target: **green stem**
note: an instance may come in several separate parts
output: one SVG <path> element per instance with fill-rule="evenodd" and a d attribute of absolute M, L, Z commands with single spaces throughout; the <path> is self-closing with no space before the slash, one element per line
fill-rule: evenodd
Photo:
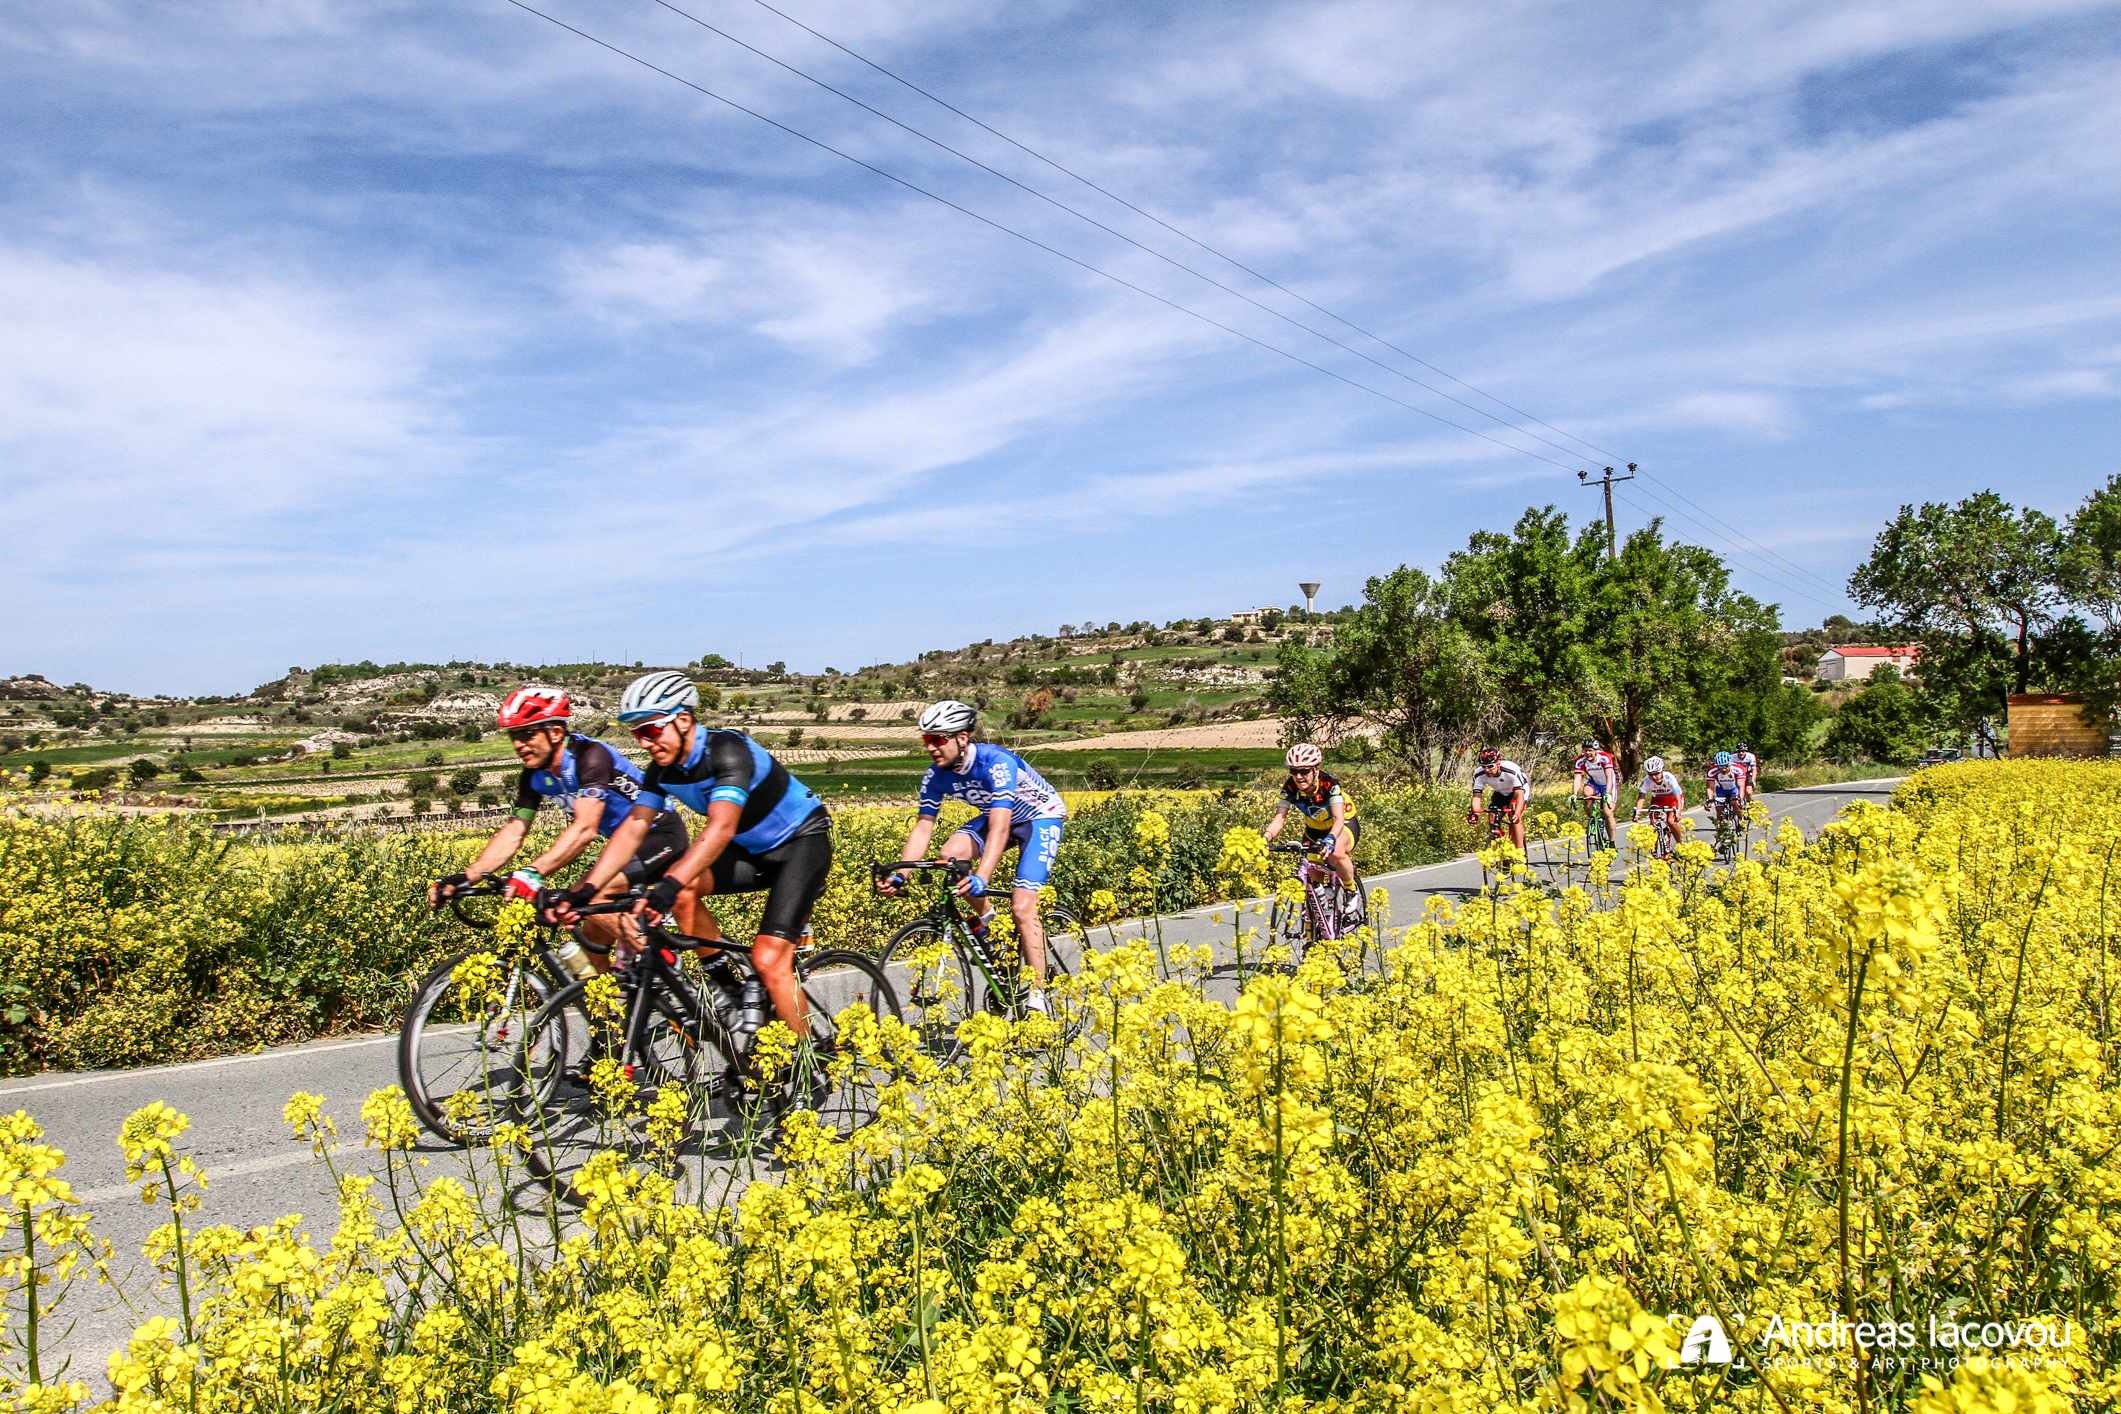
<path fill-rule="evenodd" d="M 1282 1015 L 1277 1006 L 1275 1022 L 1274 1117 L 1274 1150 L 1271 1176 L 1272 1198 L 1276 1226 L 1275 1275 L 1277 1314 L 1276 1349 L 1276 1403 L 1280 1405 L 1286 1394 L 1287 1335 L 1289 1322 L 1284 1191 L 1285 1158 L 1283 1089 L 1285 1077 Z"/>
<path fill-rule="evenodd" d="M 25 1298 L 26 1310 L 25 1343 L 27 1381 L 30 1385 L 42 1384 L 39 1345 L 40 1310 L 38 1301 L 37 1266 L 33 1214 L 26 1206 L 22 1211 L 23 1248 L 25 1256 Z"/>
<path fill-rule="evenodd" d="M 1856 1321 L 1849 1247 L 1851 1185 L 1849 1178 L 1851 1096 L 1853 1076 L 1853 1056 L 1859 1024 L 1861 1001 L 1866 982 L 1870 953 L 1866 951 L 1858 965 L 1851 993 L 1844 1042 L 1844 1055 L 1839 1091 L 1839 1131 L 1837 1149 L 1837 1244 L 1842 1312 L 1849 1321 Z M 1868 1408 L 1868 1388 L 1859 1369 L 1858 1390 L 1860 1407 Z"/>

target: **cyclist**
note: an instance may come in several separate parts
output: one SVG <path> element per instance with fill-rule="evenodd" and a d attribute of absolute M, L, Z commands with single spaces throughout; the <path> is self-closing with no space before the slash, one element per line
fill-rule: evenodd
<path fill-rule="evenodd" d="M 1594 738 L 1588 736 L 1581 742 L 1578 756 L 1573 764 L 1574 795 L 1579 798 L 1596 800 L 1603 811 L 1608 840 L 1619 840 L 1614 805 L 1620 782 L 1620 775 L 1616 759 Z"/>
<path fill-rule="evenodd" d="M 1684 786 L 1676 774 L 1667 770 L 1665 760 L 1660 756 L 1651 756 L 1644 764 L 1645 773 L 1639 789 L 1636 812 L 1639 817 L 1646 805 L 1666 809 L 1665 826 L 1675 844 L 1683 840 Z"/>
<path fill-rule="evenodd" d="M 924 709 L 917 723 L 932 763 L 920 782 L 916 817 L 900 855 L 908 862 L 924 860 L 944 799 L 964 800 L 979 813 L 949 836 L 940 851 L 944 859 L 976 861 L 973 872 L 956 885 L 959 895 L 981 900 L 975 928 L 983 935 L 994 910 L 988 887 L 1004 853 L 1013 845 L 1020 850 L 1010 903 L 1025 961 L 1031 973 L 1028 1009 L 1046 1011 L 1044 987 L 1048 971 L 1039 892 L 1050 876 L 1063 835 L 1067 811 L 1060 793 L 1019 756 L 991 743 L 971 740 L 977 728 L 976 709 L 960 701 L 942 700 Z M 879 891 L 894 895 L 906 882 L 902 874 L 879 880 Z"/>
<path fill-rule="evenodd" d="M 747 1013 L 760 1005 L 756 989 L 762 983 L 778 1016 L 802 1035 L 805 1012 L 793 969 L 793 953 L 827 880 L 831 859 L 830 817 L 822 801 L 752 738 L 734 730 L 708 728 L 698 721 L 698 688 L 681 673 L 665 670 L 634 679 L 622 695 L 618 715 L 652 757 L 633 810 L 583 884 L 563 894 L 548 891 L 541 902 L 560 922 L 607 885 L 648 838 L 655 813 L 669 800 L 679 801 L 707 818 L 700 835 L 650 888 L 640 910 L 668 915 L 687 887 L 701 895 L 767 891 L 768 895 L 752 951 L 755 976 L 745 980 L 742 1004 Z M 719 941 L 721 933 L 709 909 L 701 908 L 702 937 Z"/>
<path fill-rule="evenodd" d="M 1467 817 L 1469 822 L 1477 821 L 1481 812 L 1481 794 L 1488 792 L 1488 808 L 1503 810 L 1509 838 L 1521 853 L 1525 848 L 1524 817 L 1529 798 L 1529 776 L 1516 762 L 1504 759 L 1498 747 L 1486 746 L 1478 752 L 1479 769 L 1471 782 L 1471 802 Z"/>
<path fill-rule="evenodd" d="M 1705 775 L 1712 809 L 1719 805 L 1735 817 L 1745 802 L 1748 778 L 1745 767 L 1739 764 L 1734 752 L 1717 752 Z"/>
<path fill-rule="evenodd" d="M 1760 762 L 1744 741 L 1739 741 L 1731 754 L 1733 761 L 1744 772 L 1743 802 L 1750 803 L 1757 794 Z"/>
<path fill-rule="evenodd" d="M 570 731 L 571 701 L 563 690 L 525 685 L 512 692 L 498 710 L 497 721 L 524 767 L 518 779 L 513 812 L 465 871 L 436 881 L 429 889 L 430 906 L 438 907 L 465 887 L 505 866 L 520 851 L 543 800 L 556 800 L 571 813 L 567 823 L 549 847 L 510 875 L 504 890 L 511 898 L 534 899 L 545 886 L 545 877 L 569 865 L 600 835 L 609 838 L 627 820 L 641 795 L 642 771 L 630 760 L 597 739 Z M 640 845 L 595 897 L 608 897 L 658 879 L 686 850 L 689 837 L 674 812 L 662 809 L 652 814 Z M 593 939 L 608 948 L 622 938 L 615 918 L 602 916 L 587 921 Z M 682 890 L 675 902 L 681 928 L 692 919 L 697 896 Z M 590 953 L 591 963 L 602 970 L 611 966 L 608 953 Z"/>
<path fill-rule="evenodd" d="M 1340 906 L 1343 917 L 1351 922 L 1359 920 L 1362 908 L 1352 854 L 1359 840 L 1361 827 L 1353 801 L 1343 792 L 1337 779 L 1322 769 L 1322 751 L 1313 743 L 1300 743 L 1289 748 L 1284 757 L 1289 773 L 1281 787 L 1281 803 L 1261 834 L 1270 842 L 1278 836 L 1292 811 L 1302 820 L 1305 845 L 1330 844 L 1323 857 L 1340 881 L 1342 892 Z"/>

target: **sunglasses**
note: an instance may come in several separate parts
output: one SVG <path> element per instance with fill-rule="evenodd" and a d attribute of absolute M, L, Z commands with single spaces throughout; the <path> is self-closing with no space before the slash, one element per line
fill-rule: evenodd
<path fill-rule="evenodd" d="M 646 742 L 654 741 L 663 735 L 666 730 L 674 724 L 674 717 L 666 717 L 653 722 L 630 726 L 630 732 L 637 741 Z"/>
<path fill-rule="evenodd" d="M 525 743 L 542 738 L 546 728 L 542 726 L 528 726 L 508 730 L 507 735 L 512 742 Z"/>
<path fill-rule="evenodd" d="M 951 740 L 951 736 L 942 734 L 924 733 L 921 738 L 924 744 L 931 747 L 939 746 Z"/>

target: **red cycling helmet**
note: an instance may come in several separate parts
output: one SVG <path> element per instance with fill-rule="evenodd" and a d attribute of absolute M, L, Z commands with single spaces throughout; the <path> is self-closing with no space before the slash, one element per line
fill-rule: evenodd
<path fill-rule="evenodd" d="M 1501 760 L 1501 751 L 1494 746 L 1482 747 L 1478 753 L 1478 760 L 1484 765 L 1493 765 Z"/>
<path fill-rule="evenodd" d="M 517 689 L 505 699 L 497 715 L 497 726 L 504 731 L 545 724 L 567 724 L 571 715 L 571 704 L 568 696 L 563 690 L 540 687 L 523 687 Z"/>

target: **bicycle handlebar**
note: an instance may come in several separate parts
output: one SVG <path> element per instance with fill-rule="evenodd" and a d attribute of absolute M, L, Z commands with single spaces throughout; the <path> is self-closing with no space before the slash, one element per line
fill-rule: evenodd
<path fill-rule="evenodd" d="M 1315 842 L 1269 842 L 1267 848 L 1270 853 L 1324 853 L 1329 851 L 1326 839 Z"/>
<path fill-rule="evenodd" d="M 870 869 L 873 882 L 881 882 L 894 874 L 924 872 L 939 872 L 948 874 L 953 880 L 961 879 L 972 873 L 974 867 L 971 861 L 959 860 L 921 860 L 886 863 L 871 862 Z"/>
<path fill-rule="evenodd" d="M 492 920 L 473 917 L 464 910 L 463 901 L 469 897 L 499 895 L 503 890 L 505 880 L 489 874 L 452 892 L 446 901 L 451 912 L 462 925 L 477 931 L 491 931 L 495 925 Z"/>

